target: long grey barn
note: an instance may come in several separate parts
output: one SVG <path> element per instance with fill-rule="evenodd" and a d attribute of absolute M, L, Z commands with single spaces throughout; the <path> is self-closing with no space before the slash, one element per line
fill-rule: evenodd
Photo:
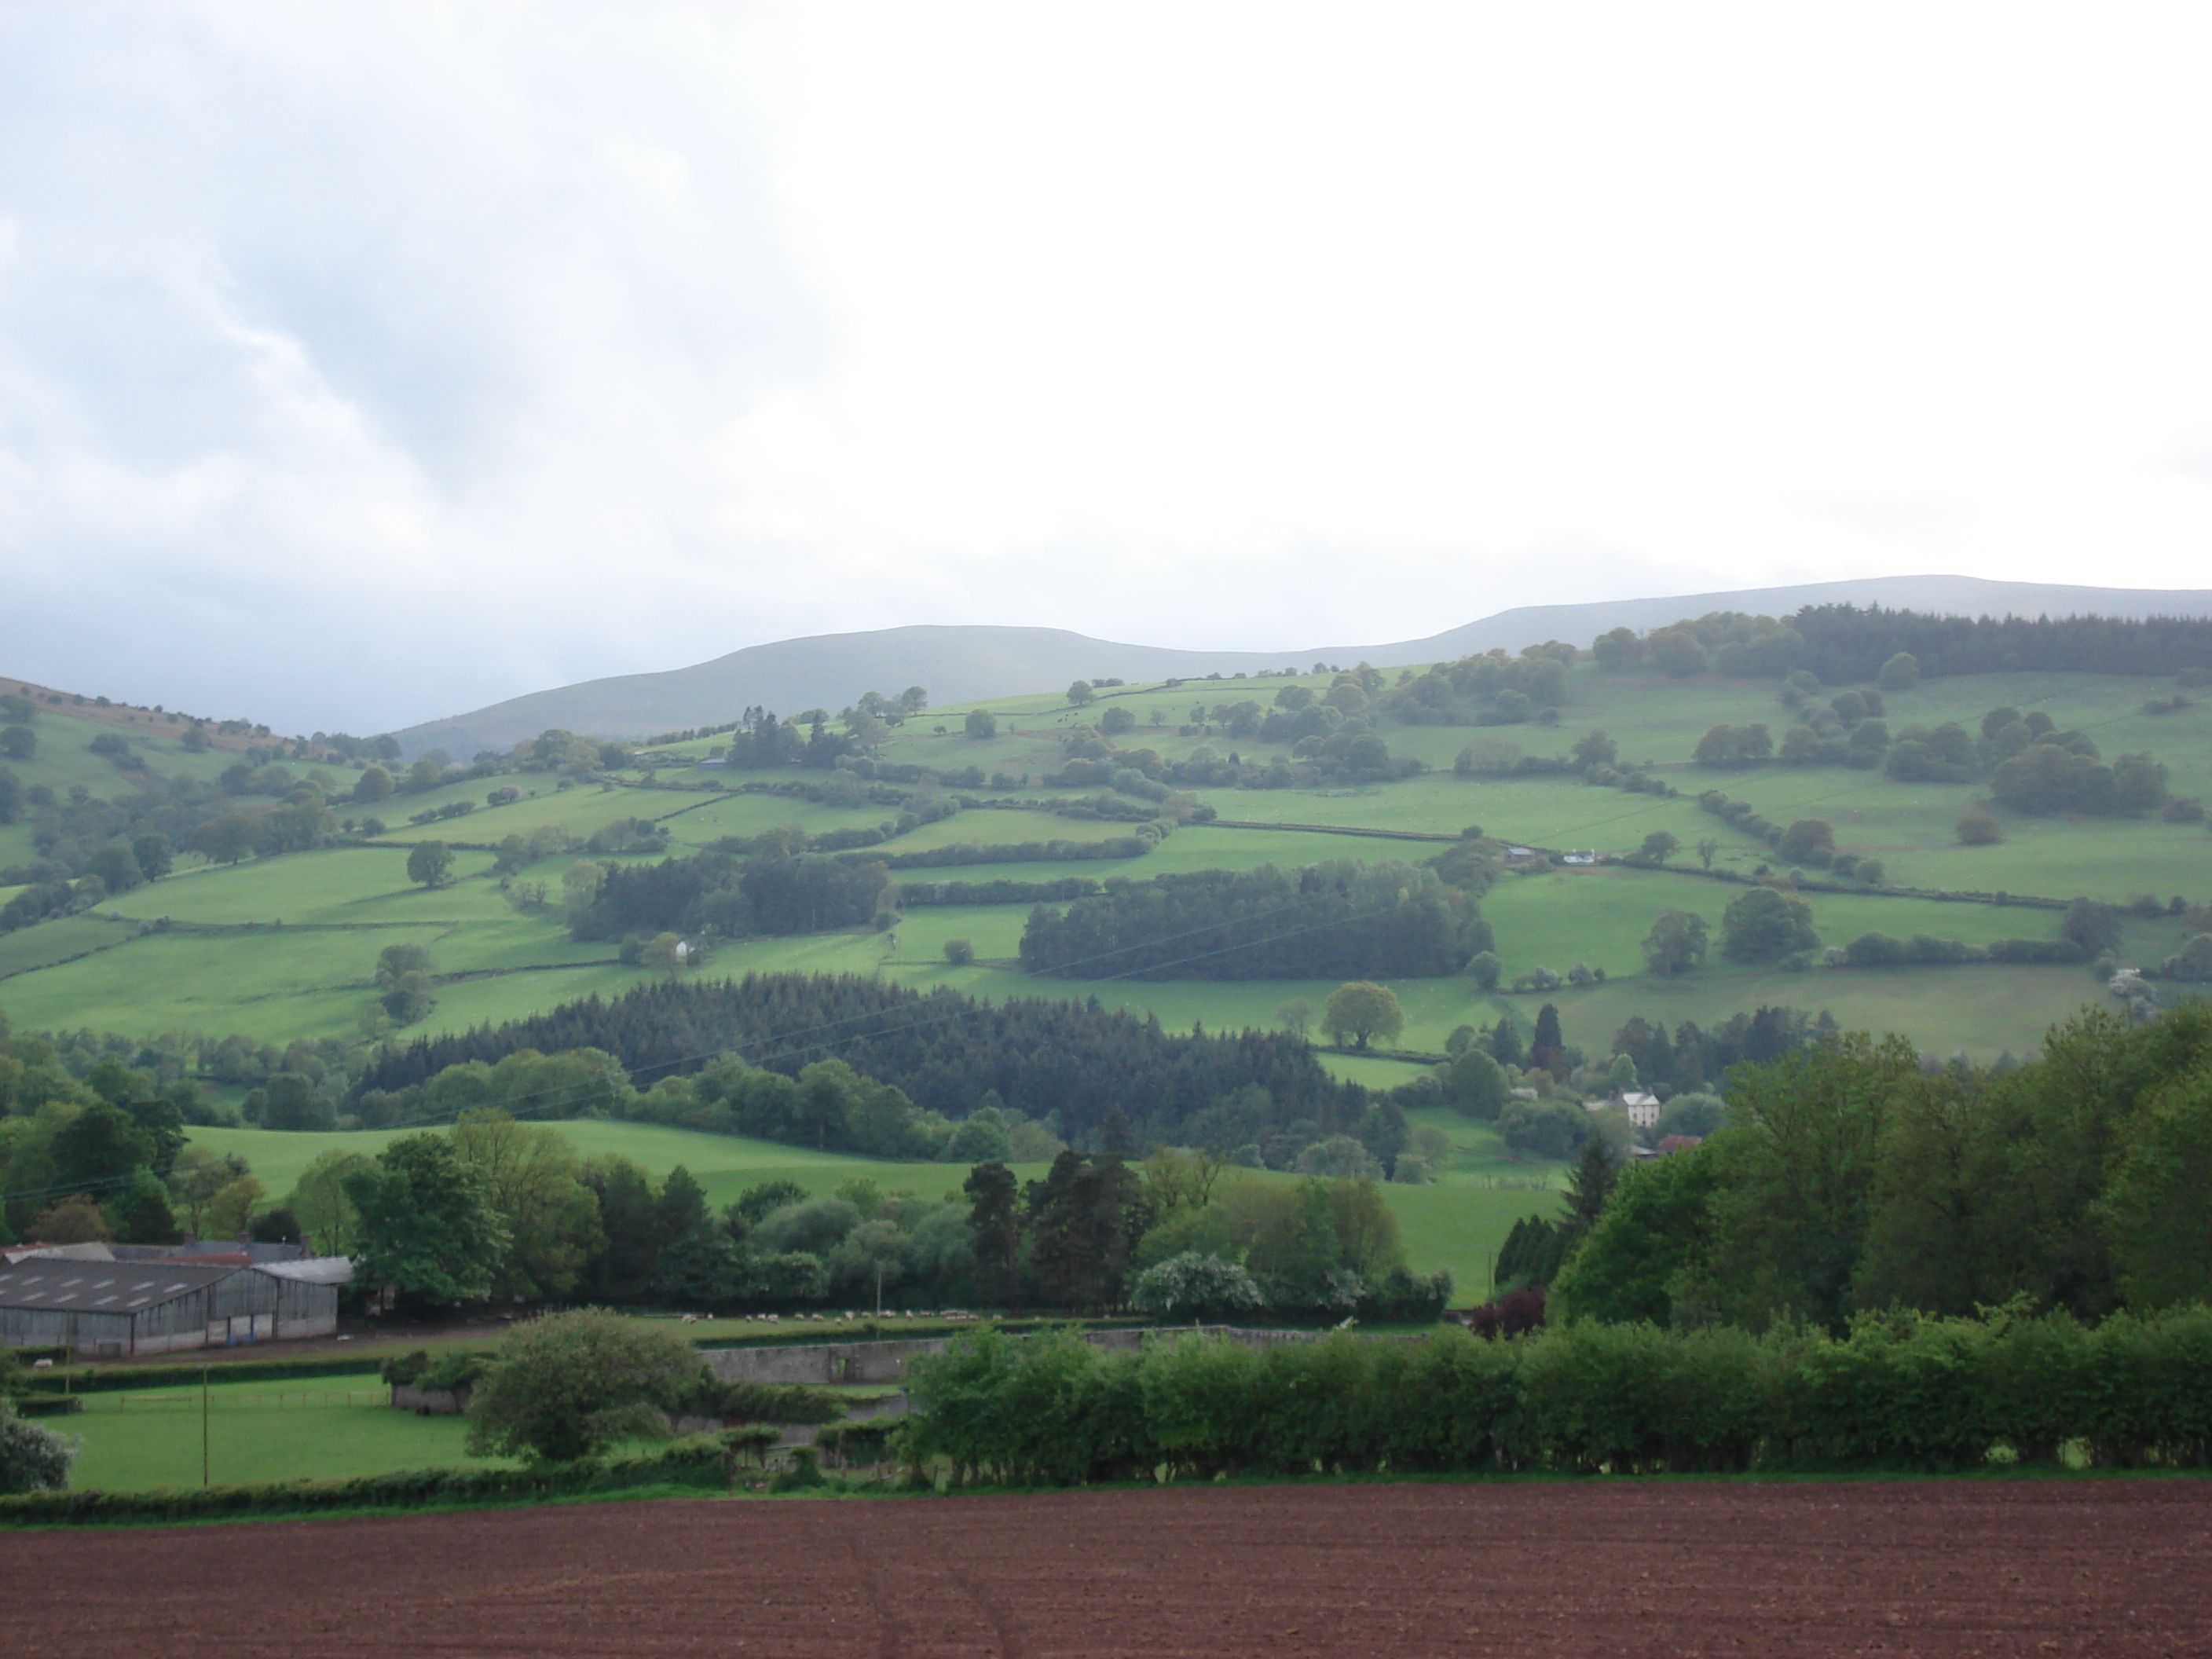
<path fill-rule="evenodd" d="M 120 1357 L 255 1340 L 334 1334 L 337 1328 L 337 1285 L 233 1263 L 200 1265 L 173 1261 L 109 1262 L 48 1258 L 25 1260 L 0 1271 L 0 1346 L 63 1346 L 92 1357 Z"/>

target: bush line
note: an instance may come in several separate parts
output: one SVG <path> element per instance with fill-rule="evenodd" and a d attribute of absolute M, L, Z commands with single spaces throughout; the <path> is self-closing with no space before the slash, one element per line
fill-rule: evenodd
<path fill-rule="evenodd" d="M 549 1468 L 459 1468 L 404 1471 L 341 1481 L 309 1481 L 130 1492 L 46 1492 L 0 1498 L 0 1526 L 175 1522 L 206 1518 L 360 1509 L 415 1508 L 437 1504 L 527 1500 L 668 1485 L 720 1489 L 727 1480 L 726 1451 L 718 1442 L 693 1440 L 648 1457 Z"/>
<path fill-rule="evenodd" d="M 1341 1334 L 1258 1351 L 1195 1332 L 1152 1343 L 1140 1353 L 1103 1352 L 1069 1333 L 1017 1342 L 994 1332 L 974 1333 L 940 1358 L 914 1363 L 903 1455 L 950 1460 L 957 1479 L 1021 1485 L 1144 1478 L 1163 1463 L 1193 1476 L 1386 1472 L 1728 1473 L 1755 1469 L 1959 1471 L 1987 1465 L 2002 1447 L 2021 1466 L 2056 1467 L 2070 1449 L 2098 1468 L 2212 1468 L 2212 1310 L 2198 1307 L 2149 1317 L 2120 1314 L 2090 1329 L 2063 1312 L 2034 1317 L 2000 1309 L 1984 1320 L 1864 1316 L 1841 1338 L 1792 1330 L 1759 1335 L 1729 1327 L 1676 1334 L 1646 1324 L 1569 1323 L 1512 1340 L 1485 1340 L 1453 1328 L 1395 1342 Z"/>

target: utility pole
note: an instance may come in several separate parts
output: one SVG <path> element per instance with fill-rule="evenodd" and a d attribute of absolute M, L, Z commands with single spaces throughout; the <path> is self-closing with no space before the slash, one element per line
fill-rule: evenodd
<path fill-rule="evenodd" d="M 209 1381 L 210 1377 L 209 1367 L 204 1364 L 203 1369 L 203 1487 L 210 1486 L 210 1451 Z"/>

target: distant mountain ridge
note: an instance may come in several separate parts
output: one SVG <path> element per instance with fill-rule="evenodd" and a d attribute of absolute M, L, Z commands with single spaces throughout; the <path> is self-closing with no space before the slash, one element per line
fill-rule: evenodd
<path fill-rule="evenodd" d="M 1784 616 L 1808 605 L 1839 603 L 1971 616 L 2212 617 L 2212 590 L 2150 590 L 1996 581 L 1957 575 L 1870 578 L 1676 596 L 1514 608 L 1426 637 L 1387 644 L 1307 647 L 1269 653 L 1189 650 L 1102 641 L 1065 629 L 993 625 L 924 625 L 798 638 L 744 647 L 709 661 L 669 671 L 605 678 L 532 693 L 397 732 L 410 757 L 439 746 L 462 758 L 483 749 L 506 749 L 551 726 L 616 738 L 728 721 L 755 703 L 787 714 L 817 705 L 838 709 L 870 688 L 893 696 L 912 684 L 926 687 L 934 706 L 1060 687 L 1074 678 L 1107 676 L 1138 682 L 1363 660 L 1382 668 L 1422 665 L 1557 638 L 1585 646 L 1598 635 L 1623 625 L 1641 631 L 1717 610 Z"/>

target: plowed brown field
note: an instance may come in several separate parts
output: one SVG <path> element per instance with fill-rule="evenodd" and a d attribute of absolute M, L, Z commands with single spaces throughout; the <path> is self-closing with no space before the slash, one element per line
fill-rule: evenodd
<path fill-rule="evenodd" d="M 890 1502 L 666 1501 L 231 1526 L 19 1534 L 0 1541 L 0 1618 L 9 1652 L 29 1655 L 410 1656 L 415 1655 L 1048 1656 L 1554 1654 L 2212 1654 L 2212 1480 L 1435 1485 L 1115 1491 Z"/>

